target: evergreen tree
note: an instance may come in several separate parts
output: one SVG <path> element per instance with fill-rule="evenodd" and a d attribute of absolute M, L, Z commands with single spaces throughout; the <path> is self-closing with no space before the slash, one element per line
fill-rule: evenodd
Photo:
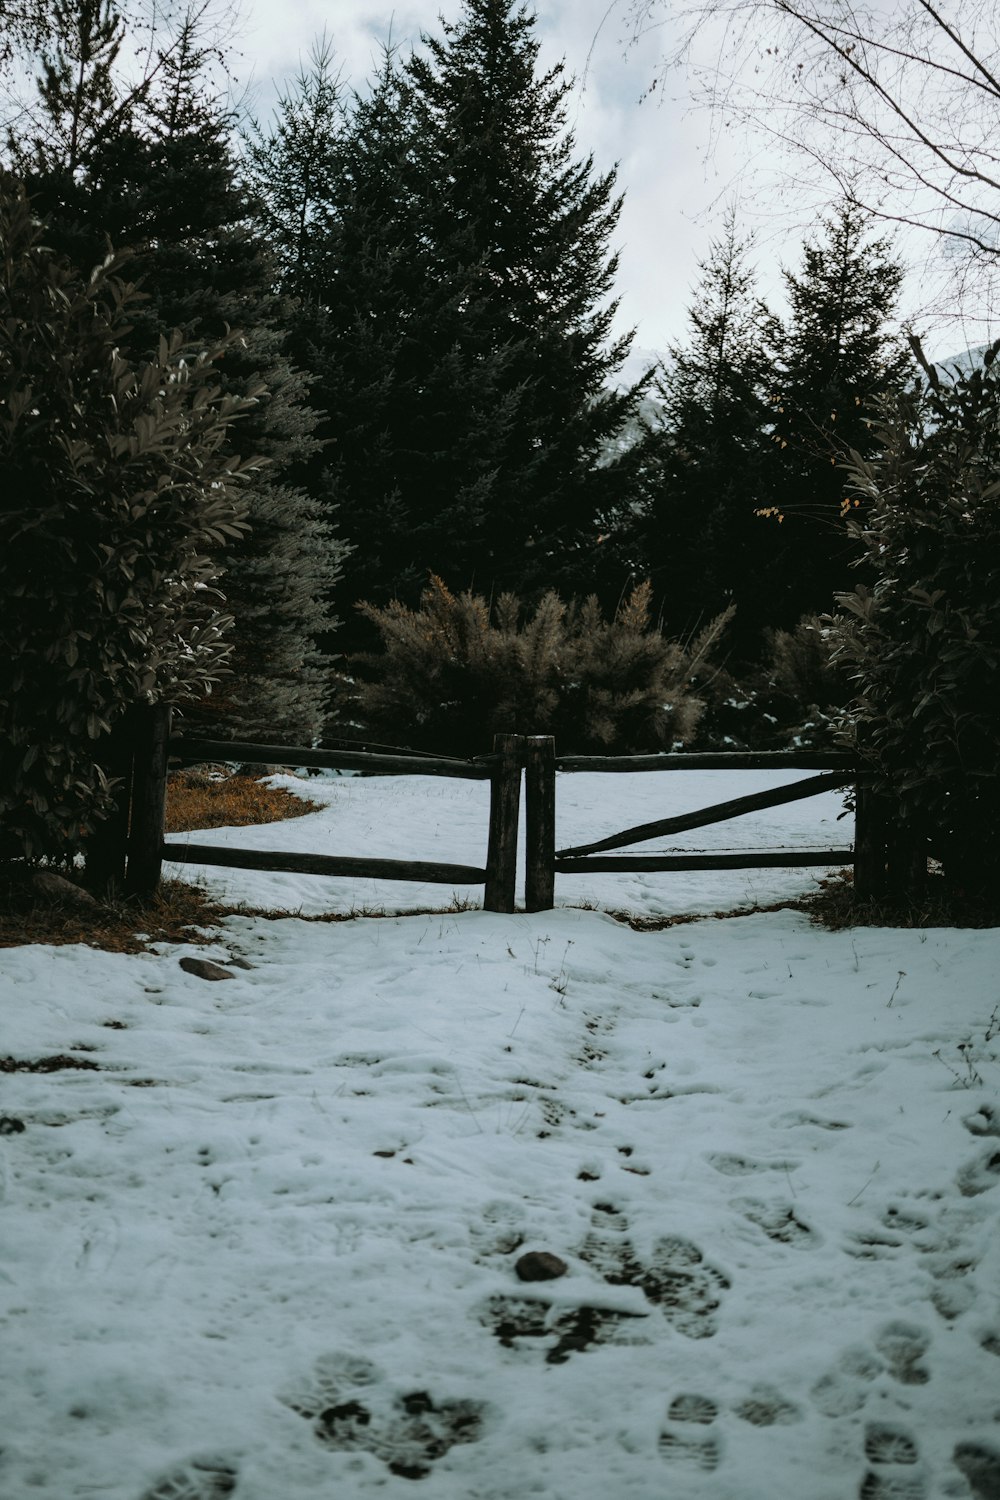
<path fill-rule="evenodd" d="M 331 71 L 329 50 L 322 44 L 314 51 L 311 67 L 279 101 L 275 122 L 267 135 L 257 129 L 248 147 L 248 165 L 264 225 L 282 266 L 282 287 L 299 302 L 291 333 L 295 358 L 312 375 L 312 398 L 322 414 L 318 432 L 325 445 L 313 463 L 312 488 L 327 490 L 355 547 L 345 588 L 352 602 L 370 594 L 379 597 L 382 580 L 388 580 L 387 598 L 408 572 L 411 548 L 406 513 L 397 495 L 404 425 L 420 404 L 410 371 L 420 369 L 421 352 L 431 334 L 431 321 L 422 286 L 420 249 L 409 192 L 402 187 L 412 129 L 406 89 L 389 49 L 366 97 L 356 96 L 342 109 Z"/>
<path fill-rule="evenodd" d="M 258 220 L 274 253 L 284 289 L 308 305 L 306 319 L 315 315 L 322 285 L 325 247 L 334 226 L 335 205 L 338 195 L 345 116 L 338 73 L 334 73 L 332 47 L 324 35 L 311 51 L 309 69 L 301 68 L 291 88 L 279 95 L 272 128 L 266 132 L 255 120 L 245 138 L 245 172 L 255 189 Z"/>
<path fill-rule="evenodd" d="M 608 302 L 618 262 L 607 247 L 621 208 L 613 172 L 595 176 L 593 157 L 577 158 L 574 138 L 566 127 L 566 101 L 572 86 L 561 65 L 540 73 L 534 15 L 514 0 L 466 0 L 463 15 L 408 63 L 416 129 L 413 152 L 422 234 L 430 249 L 428 273 L 444 294 L 437 326 L 428 463 L 415 488 L 413 509 L 427 531 L 425 554 L 461 527 L 463 509 L 471 519 L 474 544 L 453 551 L 455 569 L 476 569 L 481 582 L 536 587 L 562 579 L 575 588 L 589 583 L 602 518 L 618 499 L 618 465 L 598 466 L 604 441 L 616 433 L 636 401 L 604 388 L 627 354 L 630 336 L 608 344 L 615 305 Z M 440 489 L 451 497 L 451 512 L 440 515 Z M 448 437 L 458 424 L 461 446 Z M 440 454 L 451 460 L 442 476 Z"/>
<path fill-rule="evenodd" d="M 107 108 L 94 70 L 95 128 L 81 142 L 75 168 L 67 154 L 39 156 L 44 168 L 28 180 L 54 239 L 85 270 L 98 260 L 107 241 L 132 250 L 133 273 L 140 278 L 147 299 L 135 311 L 129 351 L 143 356 L 173 327 L 204 340 L 216 340 L 232 327 L 243 332 L 224 360 L 224 387 L 235 396 L 262 382 L 266 389 L 232 431 L 231 442 L 238 455 L 260 454 L 269 462 L 247 490 L 250 531 L 224 558 L 226 594 L 236 620 L 233 675 L 212 700 L 191 711 L 191 717 L 237 737 L 268 730 L 309 741 L 322 727 L 326 672 L 316 643 L 331 631 L 330 595 L 343 551 L 333 535 L 325 505 L 296 482 L 317 449 L 314 413 L 306 403 L 308 379 L 290 363 L 284 326 L 292 310 L 274 290 L 276 270 L 262 236 L 253 230 L 229 140 L 231 121 L 204 89 L 203 80 L 213 49 L 201 39 L 198 14 L 189 11 L 172 43 L 161 55 L 153 85 L 106 129 Z M 65 72 L 59 56 L 46 66 L 46 78 Z M 104 16 L 106 0 L 86 0 Z"/>
<path fill-rule="evenodd" d="M 557 581 L 570 588 L 591 580 L 602 516 L 620 497 L 621 466 L 599 464 L 602 448 L 636 403 L 634 394 L 608 394 L 604 385 L 623 360 L 630 339 L 608 342 L 614 305 L 606 302 L 617 264 L 606 248 L 620 208 L 612 173 L 595 177 L 591 158 L 578 161 L 565 122 L 568 83 L 560 66 L 539 77 L 534 19 L 511 0 L 466 0 L 463 16 L 401 69 L 389 50 L 367 96 L 354 98 L 329 158 L 334 162 L 328 199 L 313 221 L 324 224 L 323 243 L 306 256 L 307 278 L 290 269 L 290 285 L 305 295 L 299 356 L 316 378 L 314 398 L 329 420 L 329 460 L 344 531 L 356 547 L 345 578 L 345 597 L 382 603 L 395 596 L 415 604 L 431 570 L 457 586 L 538 588 Z M 291 146 L 293 110 L 319 107 L 321 78 L 314 72 L 310 95 L 284 101 L 268 162 L 271 182 L 283 161 L 305 181 Z M 295 261 L 294 216 L 289 216 L 283 252 Z M 272 187 L 272 222 L 279 207 Z"/>
<path fill-rule="evenodd" d="M 54 0 L 52 11 L 53 42 L 41 58 L 42 73 L 37 82 L 45 131 L 36 144 L 38 162 L 59 167 L 71 178 L 75 176 L 85 156 L 118 122 L 120 103 L 114 79 L 114 71 L 126 30 L 112 0 Z"/>
<path fill-rule="evenodd" d="M 874 403 L 884 393 L 901 385 L 909 358 L 888 331 L 903 275 L 886 238 L 872 238 L 865 218 L 850 206 L 823 221 L 823 237 L 804 246 L 801 272 L 784 274 L 789 310 L 786 321 L 771 320 L 768 343 L 775 367 L 772 400 L 774 459 L 770 496 L 764 503 L 781 522 L 778 587 L 773 599 L 773 624 L 789 627 L 803 614 L 829 608 L 834 591 L 847 586 L 857 547 L 846 524 L 844 479 L 839 467 L 849 449 L 867 458 L 878 442 L 869 423 Z"/>
<path fill-rule="evenodd" d="M 228 653 L 213 548 L 242 529 L 241 488 L 252 469 L 229 452 L 226 429 L 255 396 L 250 388 L 240 400 L 221 391 L 216 377 L 229 342 L 212 349 L 164 338 L 150 361 L 132 361 L 123 354 L 137 289 L 121 280 L 123 261 L 112 258 L 85 274 L 51 251 L 20 184 L 0 175 L 0 495 L 0 854 L 70 858 L 109 807 L 102 741 L 120 717 L 137 702 L 182 704 L 214 680 Z"/>
<path fill-rule="evenodd" d="M 727 636 L 743 656 L 753 654 L 761 626 L 769 621 L 768 590 L 773 564 L 769 537 L 757 513 L 767 486 L 769 408 L 765 398 L 771 367 L 762 346 L 766 312 L 755 295 L 755 273 L 748 260 L 752 241 L 739 237 L 734 212 L 727 212 L 722 235 L 703 262 L 695 299 L 688 310 L 689 342 L 671 347 L 658 388 L 664 411 L 663 424 L 648 445 L 656 487 L 638 523 L 638 543 L 645 570 L 653 580 L 668 624 L 675 630 L 693 630 L 700 621 L 735 603 L 736 614 Z"/>

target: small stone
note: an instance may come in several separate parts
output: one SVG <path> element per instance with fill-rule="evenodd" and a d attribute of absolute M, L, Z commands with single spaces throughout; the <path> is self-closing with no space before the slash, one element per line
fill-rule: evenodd
<path fill-rule="evenodd" d="M 245 970 L 250 970 L 255 967 L 252 963 L 245 959 L 240 957 L 230 957 L 227 961 L 230 966 Z"/>
<path fill-rule="evenodd" d="M 545 1251 L 532 1251 L 521 1256 L 515 1264 L 515 1272 L 520 1280 L 528 1282 L 551 1280 L 565 1275 L 568 1269 L 567 1263 L 553 1253 Z"/>
<path fill-rule="evenodd" d="M 100 902 L 88 892 L 69 880 L 52 871 L 42 870 L 34 870 L 30 877 L 30 887 L 40 898 L 49 903 L 66 906 L 82 914 L 95 914 L 104 910 Z"/>
<path fill-rule="evenodd" d="M 4 1116 L 0 1118 L 0 1135 L 9 1135 L 24 1132 L 25 1128 L 24 1121 L 18 1118 Z"/>
<path fill-rule="evenodd" d="M 209 960 L 184 956 L 179 961 L 180 967 L 187 972 L 204 979 L 214 981 L 231 979 L 235 977 L 229 970 Z"/>

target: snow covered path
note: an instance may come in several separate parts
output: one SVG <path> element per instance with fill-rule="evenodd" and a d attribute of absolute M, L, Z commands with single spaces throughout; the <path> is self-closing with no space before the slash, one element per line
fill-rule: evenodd
<path fill-rule="evenodd" d="M 995 931 L 820 931 L 789 910 L 637 933 L 600 912 L 565 909 L 532 916 L 455 912 L 328 923 L 230 918 L 218 943 L 133 956 L 34 946 L 0 952 L 4 1053 L 23 1060 L 70 1054 L 94 1068 L 2 1075 L 3 1242 L 0 1494 L 7 1500 L 346 1500 L 419 1494 L 437 1500 L 926 1500 L 1000 1497 L 1000 935 Z M 407 820 L 402 796 L 385 809 L 386 839 L 399 852 L 432 856 Z M 564 1277 L 523 1283 L 514 1268 L 525 1252 L 545 1250 L 567 1263 Z M 184 951 L 250 965 L 214 984 L 179 969 Z M 325 814 L 247 833 L 288 847 Z M 378 782 L 351 797 L 377 825 Z M 613 828 L 633 817 L 624 800 L 601 810 Z M 268 877 L 239 873 L 251 900 Z M 635 905 L 670 902 L 661 885 Z M 777 874 L 808 889 L 812 875 Z"/>

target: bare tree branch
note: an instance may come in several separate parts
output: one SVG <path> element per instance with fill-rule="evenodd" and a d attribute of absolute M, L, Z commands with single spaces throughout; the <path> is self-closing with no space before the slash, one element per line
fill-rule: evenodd
<path fill-rule="evenodd" d="M 919 257 L 925 266 L 934 264 L 954 292 L 989 310 L 1000 305 L 1000 15 L 994 0 L 693 0 L 617 0 L 636 49 L 654 45 L 660 54 L 655 91 L 664 92 L 672 70 L 683 69 L 694 105 L 710 110 L 713 142 L 736 123 L 779 150 L 785 183 L 814 204 L 838 195 L 905 231 L 932 236 L 931 254 Z M 795 156 L 813 165 L 813 179 L 795 178 Z"/>

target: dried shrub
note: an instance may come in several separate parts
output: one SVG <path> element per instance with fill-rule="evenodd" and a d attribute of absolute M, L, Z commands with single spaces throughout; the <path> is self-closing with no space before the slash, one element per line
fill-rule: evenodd
<path fill-rule="evenodd" d="M 816 616 L 804 616 L 792 631 L 770 629 L 764 632 L 765 653 L 760 665 L 742 671 L 737 679 L 724 669 L 697 681 L 696 687 L 707 703 L 699 734 L 698 744 L 707 748 L 765 750 L 785 748 L 806 749 L 844 748 L 843 715 L 852 690 L 843 665 L 832 661 L 833 645 L 828 627 Z"/>
<path fill-rule="evenodd" d="M 416 611 L 396 602 L 382 609 L 366 603 L 359 607 L 382 635 L 383 651 L 353 658 L 342 703 L 355 729 L 379 733 L 411 746 L 472 755 L 489 749 L 495 733 L 553 734 L 562 752 L 632 751 L 661 749 L 692 738 L 704 705 L 690 688 L 693 674 L 707 662 L 730 616 L 721 616 L 688 647 L 666 638 L 650 619 L 650 585 L 640 585 L 608 621 L 594 598 L 566 601 L 549 591 L 530 612 L 515 595 L 505 594 L 492 606 L 471 591 L 455 596 L 439 578 L 433 578 Z"/>

